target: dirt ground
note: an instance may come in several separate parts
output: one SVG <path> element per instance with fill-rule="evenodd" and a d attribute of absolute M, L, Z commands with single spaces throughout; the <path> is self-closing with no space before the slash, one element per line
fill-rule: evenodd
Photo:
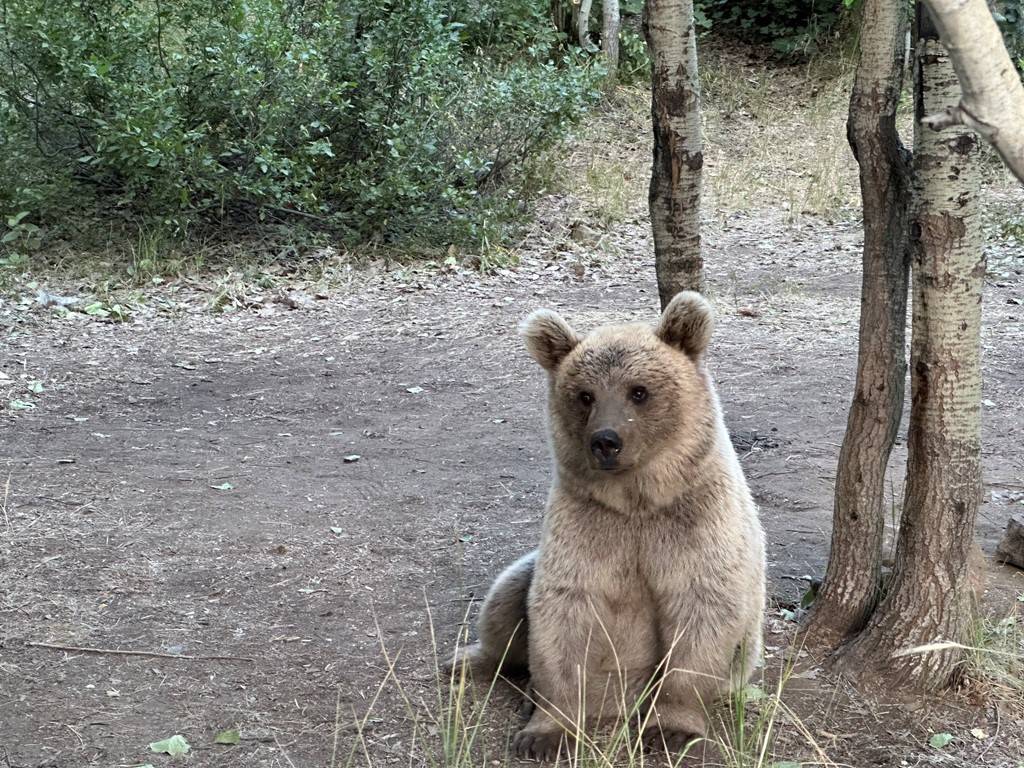
<path fill-rule="evenodd" d="M 563 192 L 541 200 L 539 222 L 517 251 L 518 265 L 489 274 L 437 265 L 358 269 L 324 289 L 280 279 L 287 298 L 225 315 L 202 311 L 210 293 L 182 281 L 149 290 L 149 310 L 122 324 L 30 304 L 32 288 L 22 283 L 0 303 L 0 394 L 35 405 L 0 415 L 0 765 L 10 768 L 102 766 L 328 766 L 352 764 L 431 764 L 428 745 L 409 742 L 413 711 L 437 697 L 432 659 L 449 654 L 465 612 L 501 566 L 535 545 L 550 474 L 543 415 L 544 375 L 523 351 L 515 325 L 533 307 L 554 307 L 582 329 L 619 320 L 654 320 L 658 312 L 648 224 L 638 213 L 603 227 L 580 197 Z M 710 291 L 719 315 L 711 363 L 733 435 L 768 531 L 772 611 L 769 652 L 780 658 L 794 627 L 782 614 L 825 569 L 835 464 L 853 381 L 859 282 L 859 224 L 761 212 L 708 219 L 705 240 Z M 792 683 L 791 699 L 818 748 L 788 725 L 774 750 L 778 759 L 851 765 L 1020 765 L 1024 724 L 1019 711 L 963 696 L 933 707 L 875 704 L 818 679 L 813 670 Z M 995 247 L 984 303 L 984 500 L 977 538 L 990 555 L 1008 516 L 1024 502 L 1024 251 L 1004 243 Z M 990 603 L 1007 614 L 1024 591 L 1024 574 L 992 565 Z M 502 690 L 490 713 L 496 750 L 516 719 L 512 694 Z M 178 760 L 149 752 L 147 744 L 174 734 L 184 734 L 193 749 Z M 392 681 L 374 698 L 389 669 L 382 645 L 392 657 L 409 706 Z M 957 739 L 941 751 L 927 745 L 929 733 L 949 731 Z M 597 233 L 588 243 L 570 235 L 577 221 L 589 221 Z M 238 745 L 214 745 L 214 736 L 225 728 L 240 730 Z M 58 293 L 89 293 L 87 285 L 43 285 Z M 901 435 L 893 491 L 900 497 Z M 360 738 L 351 724 L 372 708 Z"/>

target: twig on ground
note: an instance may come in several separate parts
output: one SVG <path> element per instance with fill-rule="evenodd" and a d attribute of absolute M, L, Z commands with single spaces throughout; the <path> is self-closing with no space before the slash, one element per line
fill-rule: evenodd
<path fill-rule="evenodd" d="M 5 484 L 3 501 L 0 505 L 2 509 L 4 517 L 5 525 L 8 531 L 11 528 L 7 509 L 12 473 L 9 474 Z"/>
<path fill-rule="evenodd" d="M 84 647 L 28 641 L 24 641 L 26 646 L 81 653 L 87 653 L 109 655 L 122 655 L 172 659 L 191 660 L 240 661 L 256 663 L 255 658 L 225 655 L 199 655 L 173 654 L 151 651 L 116 649 L 109 649 L 90 647 Z"/>

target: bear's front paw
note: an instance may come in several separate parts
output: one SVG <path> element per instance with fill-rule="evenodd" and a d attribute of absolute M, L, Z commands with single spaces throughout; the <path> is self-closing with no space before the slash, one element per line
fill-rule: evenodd
<path fill-rule="evenodd" d="M 493 679 L 497 673 L 497 664 L 484 652 L 479 643 L 475 643 L 458 649 L 452 658 L 441 665 L 441 672 L 444 677 L 456 679 L 467 674 L 477 680 L 488 681 Z"/>
<path fill-rule="evenodd" d="M 681 730 L 663 729 L 656 726 L 647 729 L 643 735 L 643 743 L 646 750 L 658 752 L 663 751 L 672 754 L 681 752 L 689 745 L 688 753 L 694 752 L 695 740 L 700 739 L 701 735 Z"/>
<path fill-rule="evenodd" d="M 545 731 L 541 732 L 522 729 L 513 740 L 512 747 L 517 757 L 521 759 L 549 762 L 556 761 L 560 753 L 567 757 L 571 749 L 570 738 L 564 731 Z"/>

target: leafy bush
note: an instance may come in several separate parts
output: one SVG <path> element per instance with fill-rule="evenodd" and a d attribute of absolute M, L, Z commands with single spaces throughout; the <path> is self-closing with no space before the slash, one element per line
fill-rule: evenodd
<path fill-rule="evenodd" d="M 512 59 L 476 52 L 491 42 L 484 22 L 465 23 L 466 10 L 440 0 L 191 0 L 136 2 L 125 0 L 0 0 L 0 179 L 0 216 L 53 229 L 83 214 L 159 226 L 181 237 L 197 226 L 226 221 L 300 220 L 335 229 L 351 240 L 425 238 L 442 241 L 478 236 L 478 226 L 507 204 L 531 158 L 559 139 L 597 93 L 597 74 L 574 60 L 549 61 L 548 33 L 533 13 L 503 30 L 523 45 Z M 529 11 L 535 3 L 515 0 Z"/>
<path fill-rule="evenodd" d="M 815 49 L 823 39 L 840 24 L 850 3 L 838 0 L 697 0 L 703 17 L 715 30 L 753 41 L 770 43 L 775 50 L 782 54 L 801 53 Z"/>
<path fill-rule="evenodd" d="M 1024 0 L 1002 0 L 995 3 L 993 14 L 1001 30 L 1009 52 L 1019 71 L 1024 72 Z"/>

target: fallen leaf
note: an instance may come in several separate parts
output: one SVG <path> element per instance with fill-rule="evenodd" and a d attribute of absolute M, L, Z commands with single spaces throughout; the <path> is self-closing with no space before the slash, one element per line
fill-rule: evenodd
<path fill-rule="evenodd" d="M 418 394 L 424 391 L 423 387 L 416 386 L 406 388 L 406 391 L 411 394 Z"/>
<path fill-rule="evenodd" d="M 11 410 L 32 410 L 36 408 L 36 404 L 30 401 L 25 401 L 18 399 L 16 399 L 9 402 L 9 406 Z"/>
<path fill-rule="evenodd" d="M 240 743 L 240 734 L 238 730 L 230 729 L 219 732 L 215 737 L 214 741 L 216 744 L 229 745 L 236 745 Z"/>
<path fill-rule="evenodd" d="M 352 455 L 347 455 L 342 458 L 345 463 L 354 463 L 360 460 L 361 456 L 357 454 L 350 454 Z"/>
<path fill-rule="evenodd" d="M 224 491 L 228 491 L 233 489 L 234 487 L 230 482 L 226 482 L 219 485 L 211 485 L 210 488 L 215 490 Z"/>
<path fill-rule="evenodd" d="M 149 744 L 149 749 L 155 753 L 165 753 L 173 757 L 183 755 L 189 752 L 190 746 L 184 736 L 176 734 L 167 739 Z"/>
<path fill-rule="evenodd" d="M 932 747 L 936 749 L 941 749 L 945 747 L 954 740 L 954 736 L 952 734 L 945 732 L 934 734 L 931 736 L 928 743 Z"/>
<path fill-rule="evenodd" d="M 343 529 L 339 527 L 332 526 L 330 529 L 332 533 L 336 535 L 340 535 L 343 533 Z"/>
<path fill-rule="evenodd" d="M 761 316 L 761 312 L 755 308 L 747 306 L 737 308 L 737 314 L 744 317 L 757 318 Z"/>
<path fill-rule="evenodd" d="M 988 738 L 988 733 L 984 730 L 978 727 L 971 729 L 970 733 L 974 738 L 979 740 L 983 740 Z"/>
<path fill-rule="evenodd" d="M 28 383 L 27 388 L 29 392 L 36 394 L 41 394 L 44 390 L 43 383 L 37 380 L 33 380 Z"/>

